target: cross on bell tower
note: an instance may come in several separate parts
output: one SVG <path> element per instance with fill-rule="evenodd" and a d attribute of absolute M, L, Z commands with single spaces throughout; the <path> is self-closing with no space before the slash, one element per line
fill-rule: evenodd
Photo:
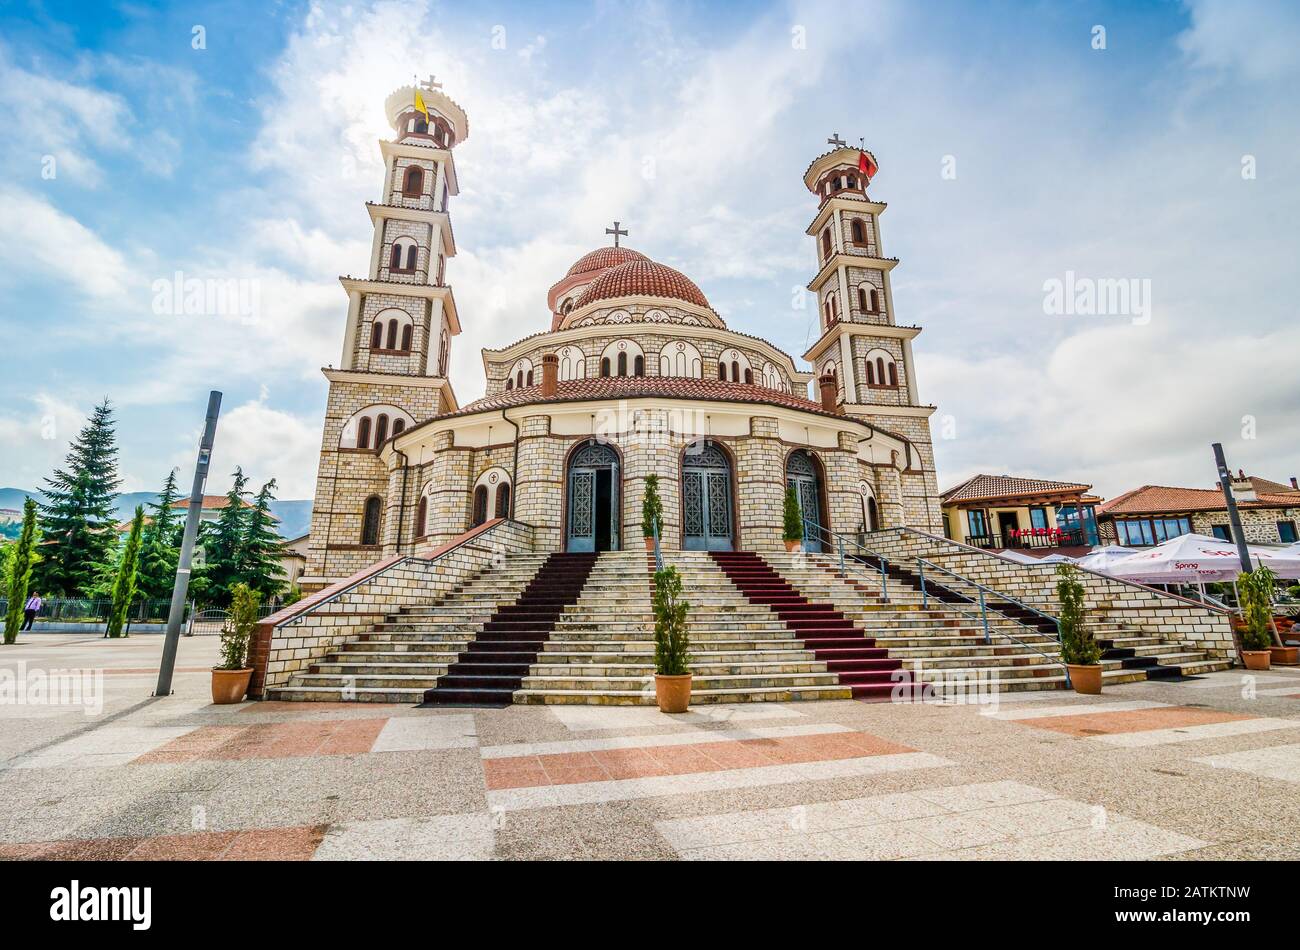
<path fill-rule="evenodd" d="M 847 143 L 839 137 L 838 132 L 833 132 L 831 137 L 826 140 L 828 145 L 829 144 L 839 147 L 844 147 Z"/>
<path fill-rule="evenodd" d="M 418 78 L 418 76 L 414 77 L 416 87 L 424 91 L 434 91 L 442 89 L 442 84 L 435 81 L 435 76 L 431 73 L 425 81 L 421 82 Z"/>
<path fill-rule="evenodd" d="M 625 229 L 620 229 L 620 222 L 616 220 L 613 228 L 606 228 L 604 233 L 613 235 L 614 239 L 614 247 L 619 247 L 619 240 L 620 236 L 628 236 L 629 232 Z"/>

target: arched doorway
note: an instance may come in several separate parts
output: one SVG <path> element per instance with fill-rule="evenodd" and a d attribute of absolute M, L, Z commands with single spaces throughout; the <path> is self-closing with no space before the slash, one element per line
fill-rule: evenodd
<path fill-rule="evenodd" d="M 787 460 L 786 469 L 787 486 L 795 489 L 805 524 L 825 526 L 821 503 L 822 489 L 819 467 L 815 459 L 807 451 L 800 449 L 791 453 Z M 805 551 L 818 552 L 823 550 L 822 540 L 815 532 L 805 527 L 803 546 Z"/>
<path fill-rule="evenodd" d="M 682 462 L 683 547 L 687 550 L 706 550 L 733 551 L 733 508 L 731 467 L 726 454 L 719 446 L 708 440 L 686 447 Z"/>
<path fill-rule="evenodd" d="M 591 440 L 576 449 L 570 457 L 566 477 L 566 551 L 576 552 L 616 550 L 620 547 L 619 531 L 620 489 L 621 483 L 619 457 L 612 447 Z"/>

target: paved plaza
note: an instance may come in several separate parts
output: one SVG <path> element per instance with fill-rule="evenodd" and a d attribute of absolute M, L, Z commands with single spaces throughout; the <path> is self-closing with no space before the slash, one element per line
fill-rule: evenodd
<path fill-rule="evenodd" d="M 420 709 L 401 705 L 267 702 L 220 708 L 210 705 L 208 670 L 217 656 L 216 637 L 182 640 L 173 697 L 151 699 L 162 639 L 145 634 L 124 641 L 45 633 L 0 650 L 3 703 L 0 707 L 0 858 L 173 859 L 1147 859 L 1267 859 L 1300 858 L 1300 669 L 1217 673 L 1182 682 L 1145 682 L 1109 687 L 1101 698 L 1054 692 L 1005 694 L 997 704 L 818 702 L 700 706 L 679 717 L 647 707 L 549 706 Z M 86 694 L 72 694 L 47 674 L 54 670 L 85 672 Z M 81 705 L 49 703 L 56 682 Z"/>

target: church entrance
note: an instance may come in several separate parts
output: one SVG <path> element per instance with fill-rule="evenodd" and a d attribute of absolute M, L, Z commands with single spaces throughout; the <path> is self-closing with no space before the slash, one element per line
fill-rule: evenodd
<path fill-rule="evenodd" d="M 620 473 L 618 454 L 610 446 L 592 441 L 577 449 L 570 457 L 566 481 L 566 533 L 565 550 L 572 552 L 595 552 L 619 549 Z"/>
<path fill-rule="evenodd" d="M 795 489 L 805 525 L 803 549 L 809 552 L 821 552 L 823 548 L 822 540 L 810 525 L 825 527 L 821 507 L 821 482 L 816 461 L 804 450 L 797 450 L 788 457 L 786 469 L 787 486 Z"/>
<path fill-rule="evenodd" d="M 683 458 L 682 471 L 683 546 L 687 550 L 733 551 L 732 484 L 730 465 L 726 453 L 712 442 L 705 441 L 688 447 Z"/>

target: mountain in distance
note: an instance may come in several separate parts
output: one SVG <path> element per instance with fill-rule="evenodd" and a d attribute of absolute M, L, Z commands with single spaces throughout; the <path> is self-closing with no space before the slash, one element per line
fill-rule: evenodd
<path fill-rule="evenodd" d="M 308 532 L 313 504 L 311 499 L 297 500 L 279 500 L 272 503 L 271 511 L 278 518 L 277 531 L 285 539 L 296 538 Z M 116 501 L 116 514 L 120 521 L 129 520 L 137 506 L 156 502 L 158 495 L 154 492 L 132 492 L 119 495 Z M 12 488 L 0 488 L 0 509 L 11 509 L 21 512 L 25 498 L 30 495 L 40 503 L 46 500 L 41 492 Z"/>

